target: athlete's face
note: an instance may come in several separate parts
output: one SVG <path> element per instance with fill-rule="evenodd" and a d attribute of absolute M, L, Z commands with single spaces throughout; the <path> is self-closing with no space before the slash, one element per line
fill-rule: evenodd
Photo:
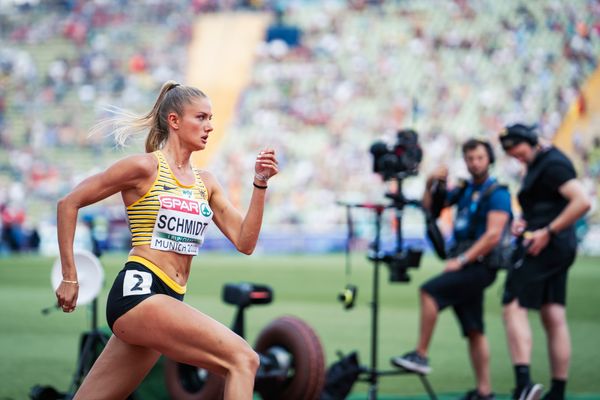
<path fill-rule="evenodd" d="M 192 99 L 189 103 L 184 106 L 183 114 L 180 118 L 178 123 L 180 140 L 191 145 L 194 151 L 203 150 L 206 146 L 210 132 L 213 130 L 211 104 L 208 98 L 199 97 Z"/>
<path fill-rule="evenodd" d="M 474 179 L 479 179 L 483 178 L 487 176 L 490 163 L 489 157 L 487 151 L 483 145 L 479 145 L 474 148 L 465 152 L 464 159 L 468 170 Z"/>

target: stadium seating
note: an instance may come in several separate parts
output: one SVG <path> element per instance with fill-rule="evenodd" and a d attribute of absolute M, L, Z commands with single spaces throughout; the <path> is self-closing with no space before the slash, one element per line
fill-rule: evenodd
<path fill-rule="evenodd" d="M 344 213 L 335 200 L 382 201 L 386 187 L 372 171 L 369 145 L 380 138 L 392 139 L 398 128 L 411 127 L 418 131 L 425 154 L 420 176 L 403 181 L 407 197 L 420 197 L 424 175 L 440 161 L 448 164 L 455 175 L 466 174 L 457 146 L 467 136 L 494 138 L 502 125 L 519 120 L 539 123 L 544 136 L 551 138 L 586 78 L 596 69 L 600 45 L 600 7 L 593 1 L 547 3 L 485 0 L 435 3 L 394 1 L 367 2 L 362 6 L 349 7 L 346 2 L 292 2 L 285 11 L 284 22 L 301 30 L 301 45 L 292 49 L 277 39 L 250 50 L 256 54 L 249 85 L 241 92 L 234 120 L 207 168 L 215 172 L 241 208 L 247 204 L 255 152 L 265 145 L 276 147 L 280 154 L 282 171 L 270 187 L 265 229 L 309 235 L 343 232 Z M 86 135 L 90 127 L 102 114 L 102 107 L 111 104 L 141 112 L 149 108 L 161 83 L 169 78 L 185 82 L 189 67 L 187 53 L 196 19 L 211 18 L 199 2 L 143 1 L 144 7 L 122 7 L 131 1 L 110 2 L 59 2 L 27 7 L 0 5 L 0 17 L 3 21 L 0 43 L 0 187 L 13 189 L 1 191 L 0 202 L 24 204 L 31 220 L 54 219 L 54 201 L 81 178 L 125 153 L 114 150 L 110 138 Z M 521 170 L 511 162 L 496 171 L 505 181 L 516 182 Z M 408 213 L 408 231 L 415 230 L 420 221 L 417 213 Z M 369 218 L 357 225 L 359 235 L 369 236 Z M 219 2 L 204 2 L 217 10 Z"/>

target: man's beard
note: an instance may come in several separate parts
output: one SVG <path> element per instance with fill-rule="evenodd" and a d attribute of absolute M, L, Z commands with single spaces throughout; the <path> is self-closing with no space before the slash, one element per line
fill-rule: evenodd
<path fill-rule="evenodd" d="M 474 181 L 481 181 L 487 178 L 489 174 L 489 170 L 487 169 L 486 169 L 479 173 L 478 173 L 471 171 L 469 171 Z"/>

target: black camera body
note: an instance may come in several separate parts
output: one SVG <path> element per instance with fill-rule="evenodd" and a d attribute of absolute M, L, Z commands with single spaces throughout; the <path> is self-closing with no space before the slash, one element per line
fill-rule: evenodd
<path fill-rule="evenodd" d="M 417 174 L 419 165 L 422 159 L 422 150 L 418 142 L 418 135 L 413 129 L 402 129 L 397 132 L 397 139 L 395 144 L 391 147 L 381 141 L 377 141 L 371 145 L 370 150 L 374 158 L 373 171 L 382 175 L 384 180 L 395 178 L 401 179 L 408 176 Z"/>
<path fill-rule="evenodd" d="M 389 278 L 390 282 L 409 282 L 408 268 L 419 268 L 422 250 L 413 248 L 404 248 L 401 230 L 402 210 L 406 204 L 420 206 L 420 202 L 406 199 L 402 192 L 402 180 L 409 176 L 417 175 L 419 166 L 422 159 L 423 153 L 418 141 L 418 133 L 411 129 L 402 129 L 397 132 L 396 142 L 391 147 L 382 141 L 374 142 L 369 150 L 373 156 L 373 171 L 381 175 L 385 181 L 395 179 L 398 183 L 396 193 L 386 193 L 386 197 L 392 199 L 392 208 L 396 209 L 396 251 L 382 254 L 376 254 L 369 257 L 372 261 L 380 261 L 387 265 L 390 273 Z"/>

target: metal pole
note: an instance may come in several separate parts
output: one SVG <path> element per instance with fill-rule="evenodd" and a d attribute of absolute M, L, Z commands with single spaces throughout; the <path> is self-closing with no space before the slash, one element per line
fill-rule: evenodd
<path fill-rule="evenodd" d="M 375 255 L 374 259 L 373 284 L 373 291 L 371 307 L 372 311 L 372 318 L 371 325 L 372 329 L 371 334 L 371 353 L 370 384 L 368 396 L 368 400 L 375 400 L 377 397 L 377 384 L 378 378 L 377 361 L 378 318 L 379 286 L 380 243 L 381 219 L 384 208 L 381 207 L 376 209 L 376 213 L 375 226 L 376 230 L 375 234 L 374 251 Z"/>
<path fill-rule="evenodd" d="M 97 307 L 98 309 L 97 302 L 97 298 L 94 298 L 92 302 L 92 322 L 91 326 L 93 332 L 94 331 L 96 330 L 98 326 L 97 319 Z"/>
<path fill-rule="evenodd" d="M 402 221 L 404 204 L 405 200 L 402 193 L 402 182 L 399 178 L 397 181 L 397 191 L 393 200 L 395 209 L 396 225 L 396 253 L 398 254 L 402 253 L 403 249 Z"/>

